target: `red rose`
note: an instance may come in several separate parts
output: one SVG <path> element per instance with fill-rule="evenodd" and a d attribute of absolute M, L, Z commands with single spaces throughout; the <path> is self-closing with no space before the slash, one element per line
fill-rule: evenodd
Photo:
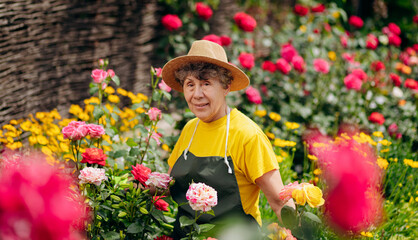
<path fill-rule="evenodd" d="M 293 57 L 291 62 L 295 70 L 299 72 L 300 73 L 301 73 L 305 72 L 306 68 L 306 64 L 304 60 L 301 56 L 297 56 Z"/>
<path fill-rule="evenodd" d="M 294 8 L 294 13 L 300 16 L 304 16 L 308 14 L 309 9 L 306 7 L 302 5 L 298 4 L 296 4 Z"/>
<path fill-rule="evenodd" d="M 260 94 L 259 91 L 251 86 L 249 86 L 246 90 L 246 95 L 249 101 L 256 104 L 260 104 L 262 103 L 262 99 Z"/>
<path fill-rule="evenodd" d="M 262 65 L 262 69 L 270 72 L 273 73 L 276 71 L 276 67 L 274 63 L 272 61 L 266 60 L 268 61 L 264 61 Z"/>
<path fill-rule="evenodd" d="M 362 80 L 356 76 L 357 75 L 350 73 L 352 74 L 347 75 L 344 79 L 344 83 L 347 89 L 353 89 L 357 91 L 360 91 L 362 86 Z"/>
<path fill-rule="evenodd" d="M 221 42 L 222 44 L 220 45 L 225 46 L 229 46 L 232 42 L 231 38 L 229 36 L 223 35 L 221 37 L 220 35 Z"/>
<path fill-rule="evenodd" d="M 407 88 L 409 88 L 413 90 L 418 90 L 418 82 L 416 80 L 408 78 L 408 79 L 405 80 L 404 86 Z"/>
<path fill-rule="evenodd" d="M 276 66 L 278 70 L 282 73 L 286 75 L 291 71 L 291 65 L 283 58 L 281 58 L 276 61 Z"/>
<path fill-rule="evenodd" d="M 413 22 L 417 24 L 418 24 L 418 15 L 415 15 L 413 18 Z"/>
<path fill-rule="evenodd" d="M 328 32 L 330 32 L 332 30 L 331 26 L 327 23 L 324 23 L 324 29 Z"/>
<path fill-rule="evenodd" d="M 370 68 L 371 66 L 371 70 L 376 71 L 376 72 L 382 70 L 386 69 L 385 68 L 385 66 L 383 62 L 379 61 L 374 61 L 373 63 L 372 61 Z"/>
<path fill-rule="evenodd" d="M 233 19 L 235 21 L 239 28 L 247 32 L 252 32 L 255 28 L 257 24 L 256 20 L 251 16 L 243 12 L 238 12 L 240 13 L 236 13 Z"/>
<path fill-rule="evenodd" d="M 211 17 L 213 13 L 212 9 L 207 5 L 201 2 L 198 2 L 196 5 L 196 12 L 198 13 L 199 17 L 205 20 L 205 21 L 211 18 Z"/>
<path fill-rule="evenodd" d="M 220 37 L 214 34 L 209 34 L 211 35 L 207 35 L 202 38 L 202 40 L 206 40 L 216 43 L 220 45 L 222 45 L 222 42 Z"/>
<path fill-rule="evenodd" d="M 355 75 L 357 77 L 364 82 L 365 81 L 366 81 L 368 76 L 367 75 L 363 70 L 358 68 L 359 69 L 353 69 L 351 72 L 351 74 Z"/>
<path fill-rule="evenodd" d="M 161 199 L 165 197 L 166 196 L 154 196 L 153 199 L 154 207 L 155 205 L 156 209 L 163 211 L 167 211 L 169 210 L 168 208 L 169 204 L 165 201 Z"/>
<path fill-rule="evenodd" d="M 137 164 L 136 166 L 132 166 L 132 168 L 131 172 L 136 180 L 138 180 L 141 184 L 146 185 L 145 182 L 148 180 L 149 176 L 150 172 L 151 174 L 151 169 L 141 164 Z"/>
<path fill-rule="evenodd" d="M 319 4 L 311 8 L 311 11 L 316 13 L 320 13 L 324 11 L 325 9 L 325 5 L 323 4 Z"/>
<path fill-rule="evenodd" d="M 376 112 L 372 112 L 368 119 L 368 120 L 374 123 L 376 123 L 380 125 L 381 125 L 385 122 L 385 118 L 384 117 L 381 113 Z"/>
<path fill-rule="evenodd" d="M 294 47 L 291 43 L 287 43 L 281 46 L 281 57 L 285 59 L 287 62 L 291 62 L 294 56 L 297 56 L 298 54 L 297 50 Z"/>
<path fill-rule="evenodd" d="M 104 154 L 103 150 L 98 148 L 87 148 L 83 154 L 82 153 L 83 160 L 82 158 L 81 163 L 97 164 L 100 165 L 105 166 L 107 157 L 106 154 Z"/>
<path fill-rule="evenodd" d="M 155 239 L 153 240 L 174 240 L 174 239 L 165 235 L 162 236 L 153 238 Z"/>
<path fill-rule="evenodd" d="M 374 50 L 375 49 L 376 49 L 379 43 L 378 39 L 375 35 L 371 34 L 368 34 L 367 37 L 366 44 L 366 48 Z"/>
<path fill-rule="evenodd" d="M 348 21 L 349 24 L 357 28 L 362 28 L 364 23 L 362 19 L 360 17 L 356 16 L 350 16 L 349 20 Z"/>
<path fill-rule="evenodd" d="M 400 76 L 396 74 L 392 73 L 389 74 L 391 81 L 392 79 L 392 83 L 396 86 L 400 86 L 402 82 Z"/>
<path fill-rule="evenodd" d="M 163 25 L 167 30 L 171 31 L 179 29 L 182 25 L 182 22 L 178 16 L 173 14 L 168 14 L 164 16 L 161 21 Z"/>
<path fill-rule="evenodd" d="M 402 41 L 400 37 L 399 36 L 394 34 L 390 34 L 388 37 L 389 41 L 389 44 L 394 46 L 398 47 L 400 46 Z"/>
<path fill-rule="evenodd" d="M 254 68 L 255 63 L 254 60 L 255 62 L 254 56 L 250 53 L 241 52 L 238 58 L 238 61 L 239 59 L 241 65 L 245 68 L 249 70 L 251 70 L 253 66 Z"/>
<path fill-rule="evenodd" d="M 418 52 L 418 44 L 414 44 L 412 47 L 414 50 Z"/>
<path fill-rule="evenodd" d="M 393 34 L 400 35 L 401 31 L 401 30 L 398 25 L 397 25 L 394 23 L 389 23 L 388 26 L 389 29 Z"/>

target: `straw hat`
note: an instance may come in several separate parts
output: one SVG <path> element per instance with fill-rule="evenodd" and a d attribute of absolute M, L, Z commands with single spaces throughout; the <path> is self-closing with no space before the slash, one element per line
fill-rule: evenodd
<path fill-rule="evenodd" d="M 225 68 L 231 71 L 233 79 L 231 83 L 231 91 L 235 91 L 243 89 L 249 85 L 249 79 L 247 75 L 241 70 L 237 67 L 229 63 L 228 62 L 226 53 L 222 46 L 216 43 L 210 41 L 204 40 L 197 40 L 199 41 L 194 41 L 187 55 L 182 56 L 175 58 L 171 60 L 165 64 L 162 70 L 162 78 L 167 85 L 171 87 L 171 88 L 180 92 L 183 92 L 183 88 L 175 79 L 174 72 L 181 67 L 186 64 L 190 62 L 194 62 L 201 61 L 211 63 Z"/>

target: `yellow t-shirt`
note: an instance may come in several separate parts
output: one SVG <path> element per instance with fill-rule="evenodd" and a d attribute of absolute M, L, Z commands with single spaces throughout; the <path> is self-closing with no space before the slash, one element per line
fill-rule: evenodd
<path fill-rule="evenodd" d="M 255 180 L 270 171 L 279 168 L 277 161 L 270 142 L 259 126 L 237 109 L 233 109 L 230 114 L 230 126 L 228 138 L 227 156 L 231 156 L 234 165 L 234 169 L 243 208 L 246 214 L 251 214 L 261 226 L 261 218 L 258 206 L 260 189 L 255 183 Z M 192 141 L 189 151 L 198 157 L 215 156 L 219 156 L 224 157 L 225 153 L 226 126 L 227 116 L 223 117 L 210 123 L 199 121 L 197 129 Z M 168 164 L 172 168 L 179 157 L 187 147 L 191 139 L 198 119 L 196 118 L 189 121 L 184 128 L 168 160 Z"/>

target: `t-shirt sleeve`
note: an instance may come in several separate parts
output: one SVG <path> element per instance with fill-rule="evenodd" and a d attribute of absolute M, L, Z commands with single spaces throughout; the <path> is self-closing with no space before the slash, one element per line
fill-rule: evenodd
<path fill-rule="evenodd" d="M 272 148 L 272 146 L 266 135 L 261 131 L 252 137 L 244 144 L 242 154 L 241 169 L 246 173 L 247 179 L 253 183 L 255 183 L 255 180 L 260 177 L 266 173 L 275 169 L 279 169 L 279 167 L 276 156 Z"/>

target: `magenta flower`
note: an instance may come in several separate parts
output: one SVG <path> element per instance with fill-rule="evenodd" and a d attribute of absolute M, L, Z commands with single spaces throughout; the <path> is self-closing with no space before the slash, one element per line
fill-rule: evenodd
<path fill-rule="evenodd" d="M 348 75 L 344 78 L 344 83 L 347 89 L 353 89 L 357 91 L 361 90 L 362 84 L 363 83 L 361 79 L 354 74 L 352 73 Z"/>
<path fill-rule="evenodd" d="M 95 83 L 101 83 L 105 80 L 108 75 L 109 74 L 105 71 L 100 69 L 94 69 L 92 72 L 91 76 L 93 79 Z"/>
<path fill-rule="evenodd" d="M 280 50 L 281 57 L 285 59 L 288 63 L 292 62 L 293 58 L 294 57 L 300 55 L 291 43 L 286 43 L 281 46 L 281 52 Z"/>
<path fill-rule="evenodd" d="M 300 73 L 301 73 L 305 72 L 306 68 L 306 64 L 304 60 L 301 56 L 296 56 L 292 58 L 292 62 L 291 62 L 295 70 L 299 72 Z"/>
<path fill-rule="evenodd" d="M 265 61 L 264 61 L 262 65 L 262 69 L 270 72 L 273 73 L 275 72 L 276 68 L 275 64 L 271 61 L 267 60 Z"/>
<path fill-rule="evenodd" d="M 217 194 L 216 190 L 209 186 L 203 183 L 192 183 L 189 187 L 188 191 L 186 193 L 186 198 L 188 201 L 191 208 L 196 211 L 200 211 L 207 212 L 217 205 L 218 201 Z"/>
<path fill-rule="evenodd" d="M 277 60 L 276 63 L 277 70 L 278 70 L 282 73 L 286 75 L 290 72 L 292 67 L 291 66 L 284 58 L 281 58 Z"/>
<path fill-rule="evenodd" d="M 247 32 L 253 32 L 257 24 L 256 20 L 251 16 L 243 12 L 239 12 L 235 14 L 233 18 L 239 28 Z"/>
<path fill-rule="evenodd" d="M 205 40 L 213 42 L 218 44 L 222 46 L 222 41 L 220 37 L 214 34 L 209 34 L 211 35 L 207 35 L 202 38 L 202 40 Z"/>
<path fill-rule="evenodd" d="M 160 89 L 164 91 L 169 92 L 171 91 L 171 87 L 170 87 L 162 80 L 158 85 Z"/>
<path fill-rule="evenodd" d="M 212 9 L 209 6 L 202 2 L 198 2 L 197 4 L 196 2 L 196 11 L 198 15 L 198 16 L 206 21 L 211 18 L 211 17 L 213 13 Z"/>
<path fill-rule="evenodd" d="M 256 104 L 260 104 L 262 103 L 262 99 L 259 91 L 251 86 L 249 86 L 246 90 L 246 95 L 249 101 Z"/>
<path fill-rule="evenodd" d="M 182 25 L 182 21 L 181 20 L 177 15 L 172 14 L 168 14 L 164 16 L 161 21 L 163 25 L 167 30 L 172 31 L 179 29 Z"/>
<path fill-rule="evenodd" d="M 88 133 L 87 133 L 90 137 L 95 138 L 99 138 L 103 135 L 105 134 L 105 128 L 104 130 L 103 126 L 94 124 L 87 124 L 86 127 L 88 129 Z"/>
<path fill-rule="evenodd" d="M 348 21 L 349 24 L 357 28 L 362 28 L 364 24 L 363 20 L 360 17 L 356 16 L 353 15 L 352 17 L 351 15 Z"/>
<path fill-rule="evenodd" d="M 314 59 L 313 63 L 315 71 L 320 72 L 326 74 L 329 72 L 330 65 L 329 64 L 326 60 L 319 58 L 315 59 Z"/>
<path fill-rule="evenodd" d="M 254 56 L 250 53 L 241 52 L 238 58 L 238 61 L 239 59 L 241 65 L 245 68 L 249 70 L 251 70 L 254 66 L 255 64 L 254 60 L 255 62 Z"/>
<path fill-rule="evenodd" d="M 64 139 L 69 139 L 75 141 L 75 140 L 79 140 L 87 136 L 89 132 L 89 129 L 85 123 L 86 122 L 78 121 L 74 121 L 70 122 L 68 126 L 67 126 L 62 129 L 62 133 L 64 137 Z"/>

